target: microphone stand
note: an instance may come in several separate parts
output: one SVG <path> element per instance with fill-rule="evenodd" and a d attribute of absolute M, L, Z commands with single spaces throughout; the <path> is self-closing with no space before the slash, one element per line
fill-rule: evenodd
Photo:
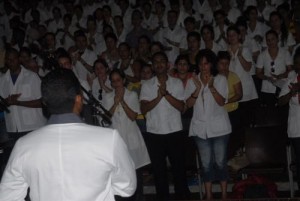
<path fill-rule="evenodd" d="M 81 88 L 85 94 L 89 97 L 88 103 L 92 105 L 92 106 L 96 111 L 96 115 L 99 115 L 102 119 L 101 123 L 103 127 L 104 125 L 105 124 L 111 125 L 111 117 L 112 117 L 109 111 L 105 108 L 103 106 L 91 93 L 92 92 L 87 91 L 82 85 Z M 98 109 L 100 108 L 101 110 Z"/>

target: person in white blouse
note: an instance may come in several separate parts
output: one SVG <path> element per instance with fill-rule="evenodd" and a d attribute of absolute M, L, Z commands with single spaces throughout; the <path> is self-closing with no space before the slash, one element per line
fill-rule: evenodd
<path fill-rule="evenodd" d="M 297 177 L 298 189 L 300 185 L 300 123 L 299 125 L 300 119 L 300 52 L 299 50 L 295 52 L 294 60 L 294 64 L 293 69 L 294 70 L 289 73 L 288 78 L 281 90 L 279 97 L 279 104 L 282 105 L 289 103 L 289 109 L 288 124 L 287 133 L 295 152 L 296 162 Z"/>
<path fill-rule="evenodd" d="M 47 125 L 19 139 L 16 144 L 13 150 L 2 178 L 0 186 L 0 201 L 20 200 L 24 200 L 27 193 L 27 189 L 30 188 L 29 196 L 31 201 L 48 200 L 66 200 L 113 201 L 115 195 L 127 197 L 133 194 L 136 188 L 136 177 L 134 169 L 134 164 L 128 152 L 126 145 L 116 130 L 87 125 L 82 122 L 79 117 L 82 108 L 83 100 L 82 93 L 79 82 L 73 72 L 68 69 L 58 68 L 46 75 L 42 82 L 41 88 L 43 101 L 46 105 L 51 115 Z"/>
<path fill-rule="evenodd" d="M 232 26 L 227 29 L 228 46 L 228 50 L 231 55 L 231 59 L 229 69 L 238 75 L 242 83 L 243 95 L 242 99 L 239 102 L 243 120 L 243 124 L 246 125 L 252 123 L 254 117 L 253 114 L 254 109 L 256 100 L 258 97 L 256 89 L 251 74 L 251 68 L 253 68 L 252 61 L 253 63 L 251 51 L 248 48 L 243 46 L 240 42 L 240 30 L 236 26 Z"/>
<path fill-rule="evenodd" d="M 213 51 L 216 55 L 219 51 L 223 50 L 221 46 L 217 44 L 214 40 L 214 28 L 210 25 L 203 25 L 201 29 L 202 40 L 200 44 L 200 49 L 209 49 Z"/>
<path fill-rule="evenodd" d="M 275 106 L 277 103 L 277 97 L 281 88 L 283 85 L 284 81 L 287 77 L 292 65 L 292 60 L 289 51 L 281 47 L 278 47 L 278 40 L 279 40 L 277 32 L 271 30 L 266 33 L 266 40 L 268 48 L 261 53 L 258 58 L 256 66 L 257 70 L 256 71 L 257 77 L 262 80 L 261 95 L 261 104 L 269 106 Z"/>
<path fill-rule="evenodd" d="M 222 75 L 217 75 L 217 57 L 211 50 L 205 49 L 200 51 L 197 60 L 200 72 L 200 75 L 194 77 L 188 81 L 185 91 L 186 106 L 189 108 L 193 107 L 194 111 L 190 127 L 189 136 L 194 136 L 195 141 L 198 148 L 202 164 L 202 180 L 204 181 L 206 198 L 208 200 L 213 199 L 212 190 L 212 182 L 216 180 L 220 182 L 222 194 L 222 200 L 227 199 L 227 181 L 229 177 L 227 169 L 227 146 L 231 130 L 231 126 L 227 112 L 223 106 L 224 106 L 227 100 L 228 92 L 228 87 L 226 77 Z"/>
<path fill-rule="evenodd" d="M 121 136 L 127 145 L 130 154 L 134 162 L 137 174 L 137 178 L 138 182 L 137 187 L 137 193 L 133 196 L 138 196 L 139 199 L 135 198 L 134 200 L 141 200 L 143 190 L 142 181 L 142 173 L 140 168 L 150 163 L 150 160 L 146 146 L 140 130 L 135 120 L 138 114 L 140 114 L 140 106 L 137 93 L 133 91 L 129 91 L 126 87 L 126 82 L 125 75 L 123 71 L 119 69 L 115 69 L 111 71 L 109 77 L 110 81 L 113 88 L 113 92 L 106 94 L 103 98 L 103 105 L 110 113 L 112 117 L 112 123 L 111 127 L 118 130 Z"/>

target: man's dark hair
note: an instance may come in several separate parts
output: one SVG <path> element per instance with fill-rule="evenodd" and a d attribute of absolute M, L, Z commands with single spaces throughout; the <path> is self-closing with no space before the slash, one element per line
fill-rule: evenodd
<path fill-rule="evenodd" d="M 79 82 L 73 71 L 68 69 L 58 68 L 48 73 L 42 80 L 41 88 L 42 96 L 42 100 L 48 110 L 49 114 L 57 114 L 72 113 L 75 102 L 75 97 L 81 93 L 81 87 Z"/>

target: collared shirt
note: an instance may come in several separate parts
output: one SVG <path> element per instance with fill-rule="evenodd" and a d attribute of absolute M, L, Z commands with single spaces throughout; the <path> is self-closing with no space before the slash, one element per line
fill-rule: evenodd
<path fill-rule="evenodd" d="M 116 130 L 88 125 L 80 122 L 80 119 L 74 114 L 63 114 L 61 115 L 53 115 L 50 119 L 50 124 L 26 135 L 18 140 L 13 150 L 2 178 L 0 186 L 0 201 L 23 200 L 27 193 L 27 188 L 30 187 L 30 197 L 32 201 L 64 201 L 68 200 L 77 201 L 114 201 L 114 195 L 119 195 L 125 197 L 132 195 L 135 191 L 136 183 L 135 167 L 124 142 Z"/>
<path fill-rule="evenodd" d="M 146 116 L 147 122 L 146 120 L 147 132 L 158 134 L 167 134 L 175 132 L 182 130 L 181 113 L 175 108 L 163 97 L 160 101 L 151 111 L 147 112 Z M 140 100 L 150 101 L 156 98 L 157 96 L 159 83 L 157 77 L 154 77 L 149 80 L 145 81 L 142 85 L 140 96 Z M 183 86 L 182 81 L 177 78 L 174 78 L 169 76 L 166 82 L 167 91 L 174 97 L 179 100 L 184 100 L 184 90 Z"/>

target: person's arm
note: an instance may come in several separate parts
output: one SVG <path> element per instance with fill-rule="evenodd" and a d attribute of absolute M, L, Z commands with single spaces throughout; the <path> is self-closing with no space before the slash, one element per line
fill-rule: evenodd
<path fill-rule="evenodd" d="M 175 108 L 179 111 L 182 112 L 184 111 L 184 101 L 179 100 L 173 96 L 169 93 L 165 93 L 167 94 L 164 96 L 167 101 Z"/>
<path fill-rule="evenodd" d="M 273 80 L 271 76 L 268 76 L 264 75 L 264 71 L 263 68 L 256 68 L 256 75 L 259 79 L 263 80 L 267 80 L 272 82 Z"/>
<path fill-rule="evenodd" d="M 136 118 L 138 114 L 132 110 L 124 100 L 123 101 L 122 99 L 121 104 L 126 114 L 130 120 L 134 121 Z"/>
<path fill-rule="evenodd" d="M 22 169 L 23 165 L 18 155 L 23 153 L 21 152 L 19 148 L 19 140 L 14 147 L 6 167 L 5 171 L 4 171 L 0 185 L 0 200 L 2 201 L 19 200 L 25 200 L 25 198 L 27 194 L 28 185 L 23 175 Z"/>
<path fill-rule="evenodd" d="M 291 92 L 287 93 L 287 94 L 280 97 L 279 97 L 278 101 L 278 105 L 281 106 L 282 106 L 288 103 L 292 97 L 293 96 L 292 92 Z"/>
<path fill-rule="evenodd" d="M 231 103 L 236 102 L 240 100 L 241 100 L 242 96 L 243 96 L 243 92 L 241 82 L 236 83 L 233 87 L 234 87 L 234 96 L 228 99 L 227 103 Z"/>
<path fill-rule="evenodd" d="M 252 66 L 252 62 L 247 61 L 244 57 L 241 51 L 239 49 L 239 52 L 237 56 L 243 68 L 246 72 L 249 72 L 250 71 Z"/>
<path fill-rule="evenodd" d="M 113 165 L 114 167 L 111 173 L 111 187 L 114 195 L 119 195 L 123 197 L 128 197 L 134 194 L 134 193 L 136 189 L 136 177 L 135 166 L 130 155 L 126 145 L 119 134 L 117 130 L 114 130 L 113 136 L 114 135 L 112 151 L 113 159 Z"/>
<path fill-rule="evenodd" d="M 159 93 L 157 97 L 150 101 L 145 100 L 141 100 L 141 113 L 145 115 L 145 114 L 151 110 L 159 103 L 163 96 L 162 97 Z"/>
<path fill-rule="evenodd" d="M 209 89 L 213 97 L 219 106 L 224 106 L 225 104 L 225 98 L 218 92 L 214 86 L 210 86 L 212 87 L 209 87 Z"/>
<path fill-rule="evenodd" d="M 38 99 L 26 101 L 21 101 L 17 99 L 19 98 L 21 94 L 13 94 L 9 96 L 5 99 L 9 106 L 12 105 L 27 107 L 32 108 L 40 108 L 42 107 L 42 103 L 41 99 Z"/>
<path fill-rule="evenodd" d="M 91 73 L 93 73 L 93 66 L 89 65 L 81 56 L 78 61 Z"/>

